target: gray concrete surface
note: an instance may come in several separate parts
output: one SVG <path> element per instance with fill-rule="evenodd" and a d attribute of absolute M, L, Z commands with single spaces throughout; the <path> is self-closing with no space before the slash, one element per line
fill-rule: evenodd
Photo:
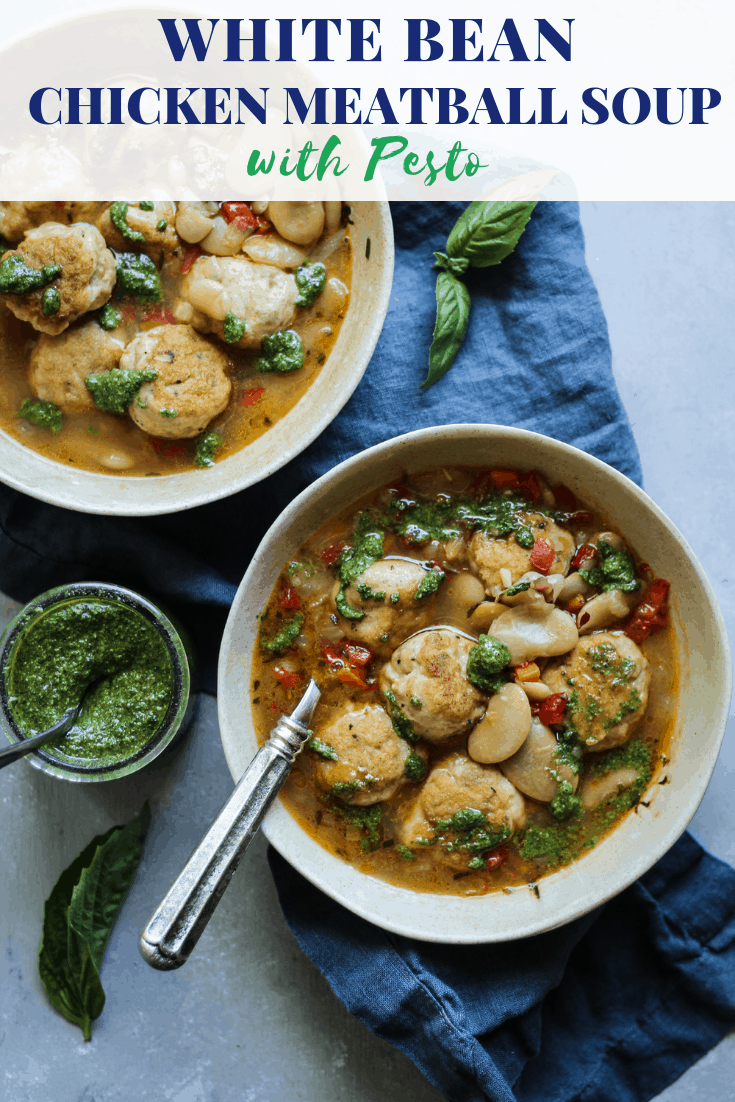
<path fill-rule="evenodd" d="M 0 943 L 4 950 L 0 978 L 0 1097 L 7 1102 L 338 1102 L 437 1102 L 441 1097 L 404 1056 L 373 1036 L 339 1004 L 318 972 L 300 952 L 281 919 L 260 839 L 254 844 L 190 962 L 179 973 L 154 974 L 137 955 L 137 933 L 231 787 L 218 738 L 215 701 L 206 698 L 196 728 L 184 745 L 137 777 L 99 787 L 61 784 L 20 762 L 0 772 L 0 829 L 2 835 Z M 616 375 L 641 448 L 647 490 L 679 526 L 704 564 L 735 638 L 735 563 L 731 555 L 735 409 L 732 388 L 731 320 L 735 311 L 735 204 L 590 204 L 582 207 L 589 265 L 598 285 L 610 327 Z M 113 934 L 102 970 L 108 1001 L 89 1045 L 47 1002 L 37 974 L 36 958 L 44 901 L 58 875 L 92 835 L 135 815 L 147 795 L 158 807 L 143 863 Z M 735 747 L 732 722 L 713 781 L 691 826 L 695 836 L 715 854 L 735 864 Z M 658 1102 L 717 1102 L 732 1097 L 735 1074 L 735 1039 L 731 1035 L 661 1095 Z M 13 603 L 0 601 L 0 621 L 13 613 Z"/>

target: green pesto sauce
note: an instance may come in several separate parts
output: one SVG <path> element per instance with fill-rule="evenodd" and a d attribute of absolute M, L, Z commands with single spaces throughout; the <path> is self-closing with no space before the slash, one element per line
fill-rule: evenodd
<path fill-rule="evenodd" d="M 154 627 L 139 613 L 120 603 L 100 598 L 71 599 L 40 614 L 18 639 L 11 656 L 7 679 L 10 708 L 19 727 L 27 735 L 50 728 L 79 700 L 88 684 L 100 677 L 104 678 L 86 700 L 82 713 L 70 733 L 47 745 L 66 756 L 105 762 L 125 760 L 146 744 L 159 728 L 170 704 L 173 686 L 173 672 L 166 645 Z"/>
<path fill-rule="evenodd" d="M 214 453 L 223 444 L 223 437 L 217 433 L 210 431 L 203 434 L 197 438 L 194 463 L 197 468 L 206 469 L 214 466 L 215 460 Z"/>
<path fill-rule="evenodd" d="M 254 365 L 256 371 L 263 373 L 288 374 L 299 370 L 304 366 L 305 358 L 305 352 L 301 338 L 294 330 L 283 330 L 265 336 L 262 341 L 263 355 L 257 358 Z"/>
<path fill-rule="evenodd" d="M 592 776 L 601 777 L 617 769 L 630 768 L 637 773 L 636 781 L 598 806 L 584 820 L 578 816 L 579 808 L 564 808 L 571 811 L 570 819 L 550 826 L 530 826 L 512 840 L 524 859 L 543 858 L 548 869 L 566 865 L 597 844 L 602 833 L 608 829 L 636 804 L 651 779 L 651 751 L 645 742 L 637 740 L 605 754 L 601 759 L 586 766 L 584 770 Z"/>
<path fill-rule="evenodd" d="M 46 265 L 39 269 L 34 269 L 25 264 L 20 254 L 13 254 L 0 262 L 0 293 L 10 293 L 21 294 L 44 288 L 62 274 L 62 267 L 57 264 Z"/>
<path fill-rule="evenodd" d="M 117 368 L 112 371 L 88 375 L 85 379 L 85 385 L 92 395 L 94 403 L 99 410 L 123 415 L 143 384 L 155 380 L 158 372 L 152 369 L 142 371 L 130 368 Z"/>
<path fill-rule="evenodd" d="M 145 253 L 119 253 L 117 260 L 117 283 L 123 291 L 132 295 L 139 301 L 146 303 L 158 302 L 162 297 L 162 293 L 160 277 L 154 263 Z"/>
<path fill-rule="evenodd" d="M 306 260 L 294 273 L 294 278 L 300 294 L 296 301 L 296 305 L 303 307 L 311 306 L 324 289 L 326 278 L 326 269 L 323 264 Z"/>
<path fill-rule="evenodd" d="M 63 423 L 63 413 L 53 402 L 37 399 L 24 399 L 16 415 L 23 418 L 40 427 L 45 428 L 56 434 L 61 430 Z"/>

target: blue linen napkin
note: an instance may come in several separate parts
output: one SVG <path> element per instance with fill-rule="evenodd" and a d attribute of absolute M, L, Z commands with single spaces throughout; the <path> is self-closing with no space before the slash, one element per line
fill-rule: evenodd
<path fill-rule="evenodd" d="M 214 692 L 218 640 L 237 584 L 266 529 L 289 501 L 334 464 L 372 444 L 423 425 L 488 421 L 534 429 L 582 447 L 641 482 L 638 453 L 613 380 L 605 319 L 584 260 L 584 245 L 576 203 L 540 203 L 516 250 L 501 266 L 467 274 L 473 302 L 468 336 L 452 371 L 427 393 L 415 389 L 424 376 L 434 317 L 433 251 L 442 248 L 463 203 L 398 203 L 393 206 L 397 266 L 388 317 L 367 374 L 341 414 L 305 453 L 266 481 L 221 502 L 172 516 L 136 520 L 87 516 L 59 510 L 0 486 L 0 589 L 22 601 L 53 585 L 74 580 L 110 580 L 149 592 L 176 611 L 192 631 L 204 660 L 204 687 Z M 647 1102 L 715 1043 L 735 1021 L 735 870 L 707 854 L 686 834 L 646 876 L 599 911 L 540 937 L 500 946 L 452 947 L 425 944 L 387 934 L 326 899 L 271 850 L 270 859 L 284 914 L 299 943 L 325 975 L 339 997 L 369 1028 L 403 1050 L 449 1099 L 464 1102 Z"/>

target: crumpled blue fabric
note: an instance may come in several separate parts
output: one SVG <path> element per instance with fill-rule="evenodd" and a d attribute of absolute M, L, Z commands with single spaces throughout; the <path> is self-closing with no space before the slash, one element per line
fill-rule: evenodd
<path fill-rule="evenodd" d="M 451 372 L 429 391 L 416 390 L 424 377 L 435 313 L 433 251 L 442 249 L 463 203 L 398 203 L 393 205 L 397 263 L 390 306 L 378 346 L 360 386 L 333 423 L 302 455 L 260 485 L 191 512 L 138 520 L 87 516 L 56 509 L 0 485 L 0 589 L 23 601 L 56 584 L 76 580 L 109 580 L 143 590 L 167 604 L 191 630 L 203 659 L 204 687 L 214 692 L 217 648 L 229 605 L 254 550 L 276 516 L 302 489 L 341 460 L 394 435 L 434 423 L 491 422 L 533 429 L 577 445 L 641 482 L 637 449 L 613 380 L 606 324 L 584 257 L 584 245 L 576 203 L 540 203 L 514 253 L 497 267 L 467 273 L 473 306 L 466 340 Z M 541 936 L 497 946 L 454 947 L 421 943 L 385 933 L 323 896 L 271 849 L 270 860 L 286 920 L 303 949 L 322 971 L 343 1003 L 373 1031 L 404 1051 L 448 1099 L 466 1102 L 647 1102 L 712 1046 L 735 1022 L 735 872 L 685 835 L 647 875 L 597 912 Z"/>

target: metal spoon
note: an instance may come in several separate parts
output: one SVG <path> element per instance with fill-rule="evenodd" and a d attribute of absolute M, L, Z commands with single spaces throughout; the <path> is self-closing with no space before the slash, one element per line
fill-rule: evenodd
<path fill-rule="evenodd" d="M 51 728 L 29 739 L 25 739 L 4 749 L 0 750 L 0 768 L 5 766 L 28 754 L 56 737 L 65 735 L 70 731 L 79 715 L 85 701 L 91 690 L 97 686 L 102 678 L 97 678 L 86 687 L 77 705 L 67 710 L 59 721 Z"/>
<path fill-rule="evenodd" d="M 236 787 L 140 936 L 139 947 L 142 956 L 153 968 L 171 971 L 185 963 L 207 924 L 266 813 L 289 774 L 295 758 L 310 735 L 308 726 L 321 693 L 312 679 L 292 715 L 281 717 L 264 746 L 260 747 Z"/>

